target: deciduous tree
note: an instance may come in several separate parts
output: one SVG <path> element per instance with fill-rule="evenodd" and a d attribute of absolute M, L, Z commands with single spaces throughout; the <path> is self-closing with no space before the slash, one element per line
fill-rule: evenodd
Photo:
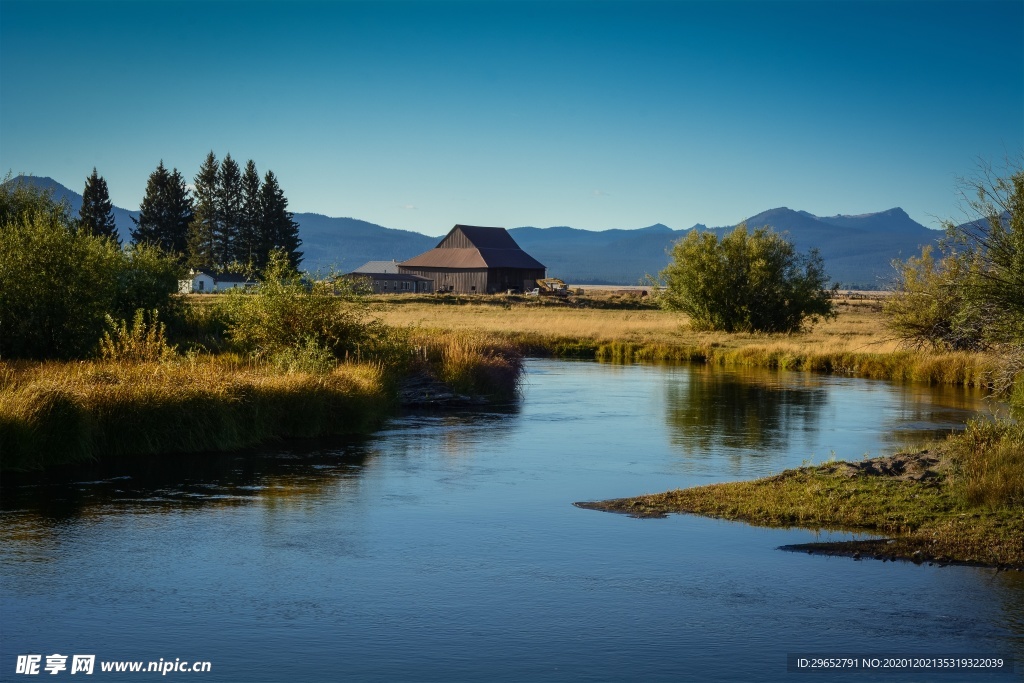
<path fill-rule="evenodd" d="M 741 224 L 731 233 L 720 240 L 714 233 L 693 230 L 672 247 L 672 262 L 660 273 L 666 287 L 660 298 L 666 308 L 686 312 L 694 329 L 734 332 L 793 332 L 821 318 L 835 317 L 823 261 L 814 249 L 806 255 L 798 254 L 792 244 L 766 226 L 749 233 L 745 224 Z"/>
<path fill-rule="evenodd" d="M 991 381 L 996 390 L 1008 390 L 1024 372 L 1024 169 L 1019 161 L 1008 165 L 1005 174 L 996 173 L 991 166 L 983 165 L 975 178 L 961 181 L 961 196 L 967 217 L 966 222 L 945 221 L 946 238 L 941 245 L 941 256 L 937 259 L 928 248 L 919 256 L 895 262 L 896 276 L 892 293 L 883 306 L 889 329 L 906 344 L 949 350 L 992 350 L 999 359 L 998 368 Z"/>

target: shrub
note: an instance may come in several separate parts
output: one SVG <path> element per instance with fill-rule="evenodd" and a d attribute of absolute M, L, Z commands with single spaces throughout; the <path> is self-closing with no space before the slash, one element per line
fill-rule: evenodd
<path fill-rule="evenodd" d="M 667 285 L 659 297 L 663 307 L 686 312 L 694 329 L 733 332 L 793 332 L 821 318 L 834 318 L 835 312 L 827 286 L 828 280 L 820 257 L 814 249 L 807 255 L 798 254 L 792 244 L 766 226 L 749 233 L 745 224 L 741 224 L 731 233 L 720 240 L 714 233 L 692 231 L 674 245 L 671 252 L 672 261 L 660 275 Z"/>
<path fill-rule="evenodd" d="M 100 356 L 103 360 L 141 362 L 169 360 L 176 355 L 176 350 L 167 343 L 164 324 L 158 320 L 159 312 L 154 309 L 150 314 L 150 319 L 147 324 L 145 312 L 142 308 L 136 310 L 130 329 L 125 320 L 116 321 L 108 315 L 106 319 L 108 327 L 100 342 Z"/>
<path fill-rule="evenodd" d="M 884 306 L 888 328 L 907 345 L 969 350 L 992 350 L 999 361 L 990 382 L 998 393 L 1007 393 L 1012 389 L 1013 381 L 1024 369 L 1024 170 L 1018 165 L 1005 178 L 996 177 L 990 168 L 984 167 L 978 179 L 962 182 L 964 203 L 970 219 L 961 225 L 946 221 L 947 236 L 941 245 L 941 257 L 936 259 L 929 248 L 925 248 L 920 256 L 894 263 L 897 273 L 893 294 Z"/>
<path fill-rule="evenodd" d="M 177 267 L 152 248 L 133 248 L 123 252 L 114 240 L 94 236 L 78 230 L 70 218 L 65 205 L 56 203 L 50 193 L 36 189 L 24 182 L 12 182 L 0 188 L 0 358 L 80 358 L 93 354 L 105 327 L 106 315 L 129 319 L 137 308 L 169 310 L 177 288 Z"/>
<path fill-rule="evenodd" d="M 325 350 L 336 359 L 365 359 L 373 356 L 377 341 L 386 336 L 382 325 L 370 318 L 367 304 L 353 286 L 343 280 L 305 281 L 291 266 L 284 251 L 274 251 L 262 279 L 254 293 L 234 290 L 226 294 L 223 303 L 227 322 L 227 335 L 238 348 L 259 360 L 270 361 L 275 357 L 284 358 L 298 350 Z"/>

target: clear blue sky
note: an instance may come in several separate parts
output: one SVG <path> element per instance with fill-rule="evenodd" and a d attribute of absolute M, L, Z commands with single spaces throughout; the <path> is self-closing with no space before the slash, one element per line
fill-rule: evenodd
<path fill-rule="evenodd" d="M 867 213 L 899 206 L 930 228 L 956 212 L 956 177 L 972 174 L 979 158 L 997 163 L 1024 150 L 1024 2 L 883 1 L 743 2 L 630 1 L 306 2 L 1 2 L 0 7 L 0 163 L 4 171 L 50 176 L 79 193 L 94 165 L 106 179 L 115 205 L 137 210 L 148 176 L 162 159 L 192 179 L 208 150 L 275 171 L 294 211 L 352 217 L 438 236 L 457 223 L 513 227 L 567 225 L 589 229 L 732 224 L 762 210 L 783 205 L 821 215 Z"/>

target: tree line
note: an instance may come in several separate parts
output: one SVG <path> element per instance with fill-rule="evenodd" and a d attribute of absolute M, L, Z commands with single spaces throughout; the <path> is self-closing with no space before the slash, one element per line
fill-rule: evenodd
<path fill-rule="evenodd" d="M 243 171 L 229 153 L 220 162 L 212 150 L 203 162 L 191 189 L 177 168 L 168 171 L 162 160 L 148 179 L 145 194 L 131 233 L 133 245 L 144 244 L 157 247 L 187 266 L 198 269 L 246 271 L 259 274 L 267 267 L 270 251 L 283 250 L 292 267 L 297 268 L 302 259 L 298 226 L 288 208 L 288 202 L 273 172 L 268 170 L 261 180 L 253 160 L 248 160 Z M 95 169 L 86 180 L 82 205 L 77 223 L 80 229 L 90 234 L 119 241 L 106 182 Z"/>

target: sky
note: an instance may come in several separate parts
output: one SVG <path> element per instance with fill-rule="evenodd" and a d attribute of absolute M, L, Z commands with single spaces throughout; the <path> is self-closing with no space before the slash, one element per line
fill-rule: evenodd
<path fill-rule="evenodd" d="M 565 225 L 587 229 L 732 225 L 763 210 L 783 206 L 820 215 L 872 213 L 899 206 L 928 228 L 957 215 L 959 179 L 976 176 L 979 164 L 1021 159 L 1024 148 L 1024 0 L 998 2 L 937 0 L 786 1 L 578 0 L 307 2 L 242 1 L 70 2 L 0 0 L 0 172 L 49 176 L 80 193 L 93 167 L 106 179 L 114 205 L 138 210 L 148 177 L 161 161 L 192 179 L 209 150 L 274 172 L 294 211 L 357 218 L 386 226 L 440 236 L 456 223 L 508 227 Z"/>

